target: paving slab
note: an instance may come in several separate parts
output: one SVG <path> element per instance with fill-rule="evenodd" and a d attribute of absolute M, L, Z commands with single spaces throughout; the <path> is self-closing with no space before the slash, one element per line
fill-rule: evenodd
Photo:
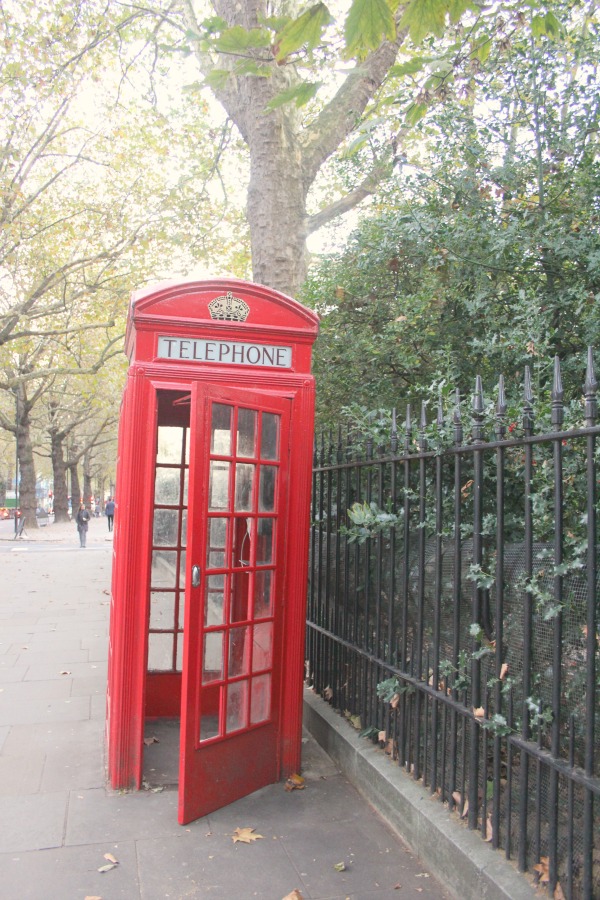
<path fill-rule="evenodd" d="M 111 844 L 90 845 L 77 848 L 63 847 L 35 852 L 0 854 L 1 882 L 0 895 L 7 900 L 83 900 L 87 897 L 98 897 L 107 900 L 129 900 L 140 896 L 135 842 L 117 845 Z M 105 853 L 117 860 L 118 865 L 103 873 L 98 870 L 111 864 Z"/>
<path fill-rule="evenodd" d="M 72 528 L 47 527 L 41 540 L 20 545 L 16 553 L 0 543 L 4 576 L 12 592 L 0 605 L 0 619 L 6 623 L 0 654 L 0 900 L 83 900 L 87 896 L 108 900 L 204 900 L 280 900 L 296 888 L 305 900 L 416 900 L 429 897 L 450 900 L 450 896 L 422 865 L 307 733 L 303 742 L 304 790 L 287 792 L 282 784 L 271 785 L 183 828 L 177 823 L 179 722 L 148 722 L 149 733 L 160 729 L 164 743 L 145 749 L 145 768 L 152 790 L 115 792 L 107 789 L 104 745 L 110 576 L 112 544 L 98 531 L 93 552 L 77 551 L 60 541 L 73 541 Z M 248 845 L 232 841 L 236 828 L 251 827 L 264 836 Z M 119 862 L 110 871 L 101 872 L 107 852 Z"/>

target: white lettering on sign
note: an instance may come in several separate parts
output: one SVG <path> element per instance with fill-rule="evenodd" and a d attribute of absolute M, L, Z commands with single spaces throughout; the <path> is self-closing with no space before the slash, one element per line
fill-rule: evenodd
<path fill-rule="evenodd" d="M 227 341 L 196 339 L 187 339 L 175 337 L 159 336 L 157 358 L 198 362 L 211 362 L 240 365 L 282 368 L 292 368 L 292 348 L 288 346 L 278 346 Z"/>

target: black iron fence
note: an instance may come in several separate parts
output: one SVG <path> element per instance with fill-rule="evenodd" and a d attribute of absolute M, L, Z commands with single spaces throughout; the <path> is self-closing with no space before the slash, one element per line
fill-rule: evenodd
<path fill-rule="evenodd" d="M 315 452 L 310 590 L 308 607 L 307 670 L 315 690 L 351 719 L 410 773 L 496 848 L 531 873 L 555 897 L 600 899 L 600 669 L 597 481 L 600 468 L 595 374 L 590 350 L 583 399 L 569 407 L 572 421 L 565 424 L 560 367 L 556 360 L 550 402 L 537 426 L 530 376 L 526 369 L 523 407 L 513 422 L 501 378 L 495 408 L 487 410 L 478 378 L 468 424 L 458 396 L 447 417 L 440 403 L 435 423 L 427 424 L 425 403 L 417 427 L 412 425 L 409 408 L 403 428 L 391 417 L 387 443 L 368 433 L 322 437 Z"/>

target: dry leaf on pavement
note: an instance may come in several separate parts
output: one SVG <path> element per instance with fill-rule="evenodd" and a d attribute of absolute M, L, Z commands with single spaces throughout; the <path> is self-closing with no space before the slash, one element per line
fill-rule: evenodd
<path fill-rule="evenodd" d="M 295 889 L 283 898 L 283 900 L 303 900 L 303 896 L 299 890 Z"/>
<path fill-rule="evenodd" d="M 299 790 L 303 790 L 305 787 L 305 779 L 301 776 L 294 773 L 289 776 L 286 781 L 285 788 L 286 791 Z"/>
<path fill-rule="evenodd" d="M 249 827 L 241 828 L 237 827 L 232 835 L 232 839 L 235 844 L 236 842 L 251 843 L 258 839 L 263 839 L 262 835 L 254 833 L 254 828 Z"/>

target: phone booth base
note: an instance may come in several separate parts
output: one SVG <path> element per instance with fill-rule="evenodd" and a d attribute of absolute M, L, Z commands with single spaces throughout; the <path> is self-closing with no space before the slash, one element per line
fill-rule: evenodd
<path fill-rule="evenodd" d="M 179 821 L 184 824 L 296 771 L 300 766 L 305 614 L 315 381 L 310 374 L 311 350 L 318 328 L 316 316 L 292 299 L 256 284 L 220 280 L 162 285 L 132 297 L 126 343 L 130 363 L 121 411 L 117 474 L 107 707 L 108 776 L 113 788 L 141 788 L 144 770 L 144 723 L 179 718 Z"/>

